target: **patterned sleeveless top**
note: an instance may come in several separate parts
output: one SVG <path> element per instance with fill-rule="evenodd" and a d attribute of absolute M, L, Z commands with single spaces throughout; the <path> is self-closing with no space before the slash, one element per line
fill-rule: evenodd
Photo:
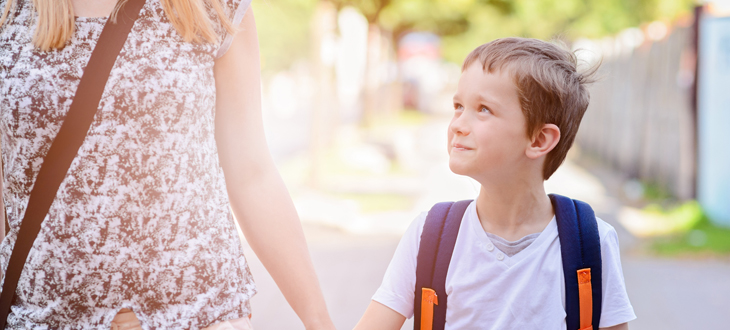
<path fill-rule="evenodd" d="M 215 101 L 214 60 L 225 52 L 232 38 L 217 22 L 220 44 L 196 44 L 185 42 L 168 20 L 159 0 L 147 0 L 112 70 L 91 127 L 56 196 L 29 255 L 18 286 L 7 327 L 14 329 L 52 329 L 107 328 L 119 308 L 130 308 L 138 315 L 144 329 L 197 329 L 217 322 L 249 316 L 249 299 L 256 293 L 230 209 L 223 173 L 219 163 L 214 134 Z M 3 195 L 11 229 L 0 247 L 0 266 L 4 275 L 14 243 L 21 223 L 33 184 L 44 158 L 67 113 L 91 53 L 107 18 L 76 18 L 76 32 L 63 49 L 44 52 L 36 50 L 31 42 L 37 16 L 30 0 L 19 0 L 0 31 L 0 126 L 3 169 Z M 251 0 L 225 0 L 233 23 L 238 26 Z M 5 8 L 6 0 L 0 0 L 0 8 Z"/>

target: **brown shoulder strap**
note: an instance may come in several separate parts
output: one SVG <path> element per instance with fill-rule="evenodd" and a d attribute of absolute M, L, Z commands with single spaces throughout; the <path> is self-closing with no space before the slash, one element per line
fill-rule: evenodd
<path fill-rule="evenodd" d="M 110 18 L 104 27 L 81 79 L 72 104 L 61 127 L 46 156 L 33 186 L 29 200 L 5 274 L 2 292 L 0 296 L 0 329 L 4 329 L 15 295 L 16 288 L 27 258 L 41 227 L 43 220 L 48 212 L 60 185 L 63 181 L 70 166 L 84 140 L 92 122 L 111 70 L 146 0 L 128 0 L 118 13 L 116 23 Z"/>

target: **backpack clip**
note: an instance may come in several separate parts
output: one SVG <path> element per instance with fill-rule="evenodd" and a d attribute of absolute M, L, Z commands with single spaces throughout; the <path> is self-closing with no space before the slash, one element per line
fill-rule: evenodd
<path fill-rule="evenodd" d="M 421 318 L 421 330 L 433 330 L 433 319 L 434 305 L 438 305 L 438 297 L 434 289 L 423 287 L 422 290 Z"/>

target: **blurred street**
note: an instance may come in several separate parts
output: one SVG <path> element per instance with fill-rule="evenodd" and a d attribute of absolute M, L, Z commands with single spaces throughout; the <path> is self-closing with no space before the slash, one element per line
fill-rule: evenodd
<path fill-rule="evenodd" d="M 357 323 L 379 285 L 400 237 L 414 218 L 437 202 L 476 198 L 480 186 L 476 182 L 450 173 L 446 151 L 446 128 L 453 110 L 452 100 L 464 57 L 477 46 L 500 37 L 523 36 L 556 42 L 575 52 L 580 72 L 600 62 L 597 81 L 590 86 L 591 101 L 567 161 L 546 183 L 546 190 L 588 202 L 601 218 L 617 228 L 627 289 L 638 319 L 630 323 L 631 330 L 725 329 L 730 322 L 730 218 L 730 174 L 730 150 L 725 143 L 730 101 L 727 90 L 730 64 L 730 1 L 699 1 L 683 0 L 651 1 L 420 1 L 280 0 L 254 3 L 261 44 L 264 123 L 270 149 L 300 215 L 331 315 L 338 329 L 350 329 Z M 255 255 L 247 248 L 247 255 L 260 292 L 253 299 L 253 324 L 258 329 L 304 329 Z M 410 319 L 403 329 L 413 328 Z"/>
<path fill-rule="evenodd" d="M 454 175 L 448 170 L 445 141 L 439 141 L 439 135 L 444 137 L 448 118 L 434 117 L 410 133 L 419 136 L 430 136 L 432 139 L 414 139 L 419 143 L 412 149 L 419 151 L 410 155 L 422 166 L 423 178 L 391 176 L 386 180 L 376 174 L 366 180 L 372 184 L 366 189 L 384 192 L 418 193 L 412 210 L 369 213 L 347 210 L 347 203 L 312 190 L 292 188 L 294 199 L 303 221 L 312 256 L 331 314 L 338 329 L 352 329 L 366 308 L 372 295 L 378 287 L 402 232 L 419 212 L 427 210 L 435 202 L 476 197 L 478 185 L 468 179 Z M 618 231 L 622 249 L 622 259 L 628 292 L 638 318 L 630 324 L 631 329 L 656 329 L 669 330 L 713 328 L 720 329 L 730 322 L 730 314 L 726 313 L 730 300 L 730 260 L 717 257 L 668 259 L 651 255 L 645 252 L 643 240 L 635 237 L 620 224 L 620 217 L 628 206 L 621 202 L 622 188 L 626 178 L 581 155 L 578 147 L 565 163 L 546 184 L 546 190 L 583 200 L 591 204 L 601 218 L 613 225 Z M 304 329 L 301 324 L 253 253 L 248 248 L 247 255 L 260 292 L 253 299 L 253 324 L 258 329 Z M 346 180 L 341 178 L 339 189 L 346 189 Z M 408 319 L 403 329 L 412 328 L 412 322 Z M 410 183 L 416 186 L 411 188 L 401 186 Z"/>
<path fill-rule="evenodd" d="M 38 327 L 76 322 L 76 327 L 108 321 L 118 330 L 117 320 L 138 315 L 142 327 L 176 324 L 192 326 L 228 315 L 229 304 L 244 304 L 239 294 L 251 291 L 250 276 L 223 278 L 240 266 L 240 250 L 231 248 L 229 225 L 227 209 L 242 221 L 235 221 L 258 293 L 249 301 L 255 330 L 304 330 L 304 326 L 242 234 L 271 250 L 259 251 L 286 288 L 312 286 L 311 268 L 292 262 L 303 247 L 296 223 L 301 223 L 329 312 L 337 329 L 350 330 L 358 323 L 379 286 L 401 238 L 414 219 L 439 202 L 477 199 L 481 186 L 476 180 L 450 172 L 447 147 L 450 122 L 455 169 L 482 180 L 485 190 L 492 214 L 480 212 L 485 230 L 508 237 L 531 233 L 538 224 L 518 221 L 545 214 L 550 206 L 521 197 L 535 192 L 546 173 L 545 191 L 583 201 L 618 232 L 623 276 L 637 319 L 628 323 L 631 330 L 730 329 L 730 84 L 730 0 L 140 0 L 0 0 L 0 134 L 3 150 L 0 167 L 6 237 L 0 264 L 7 265 L 6 312 L 15 301 L 7 323 Z M 451 306 L 466 329 L 513 326 L 523 316 L 535 327 L 550 327 L 536 316 L 563 318 L 559 309 L 547 310 L 558 283 L 551 280 L 561 263 L 554 246 L 526 235 L 516 243 L 480 242 L 501 264 L 458 245 L 460 270 L 449 283 L 473 293 L 501 291 L 507 299 L 484 306 Z M 318 292 L 294 298 L 307 317 L 324 315 Z M 625 320 L 626 303 L 623 294 L 604 305 L 608 322 Z M 519 264 L 526 271 L 503 273 L 501 278 L 486 273 Z M 113 322 L 100 314 L 115 303 L 122 309 Z M 590 256 L 595 248 L 579 242 L 575 255 Z M 602 284 L 607 293 L 620 283 L 615 275 Z M 530 242 L 547 252 L 542 256 L 523 249 Z M 617 265 L 614 242 L 604 265 Z M 475 275 L 496 285 L 489 287 L 467 281 Z M 450 296 L 467 305 L 475 295 Z M 413 319 L 407 319 L 401 330 L 413 328 Z M 553 173 L 556 162 L 568 153 L 562 165 Z M 582 290 L 587 274 L 578 270 Z M 272 160 L 282 180 L 272 173 Z M 110 40 L 119 47 L 102 47 Z"/>

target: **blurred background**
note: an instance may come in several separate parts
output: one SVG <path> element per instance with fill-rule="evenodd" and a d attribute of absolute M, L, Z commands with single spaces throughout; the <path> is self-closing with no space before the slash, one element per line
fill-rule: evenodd
<path fill-rule="evenodd" d="M 263 111 L 269 146 L 300 214 L 328 305 L 338 330 L 355 326 L 379 284 L 400 237 L 415 216 L 441 201 L 475 198 L 480 186 L 472 180 L 452 174 L 447 167 L 446 128 L 453 112 L 451 102 L 464 57 L 474 48 L 498 37 L 516 36 L 553 40 L 576 51 L 584 68 L 601 61 L 600 81 L 591 86 L 591 103 L 567 161 L 546 184 L 547 190 L 589 202 L 600 217 L 614 226 L 619 233 L 627 289 L 638 319 L 630 323 L 631 329 L 725 329 L 730 322 L 730 184 L 730 146 L 727 133 L 730 122 L 730 1 L 654 0 L 254 0 L 262 59 Z M 256 329 L 304 329 L 250 248 L 247 253 L 260 292 L 253 300 L 253 322 Z M 403 329 L 413 328 L 410 319 Z"/>

